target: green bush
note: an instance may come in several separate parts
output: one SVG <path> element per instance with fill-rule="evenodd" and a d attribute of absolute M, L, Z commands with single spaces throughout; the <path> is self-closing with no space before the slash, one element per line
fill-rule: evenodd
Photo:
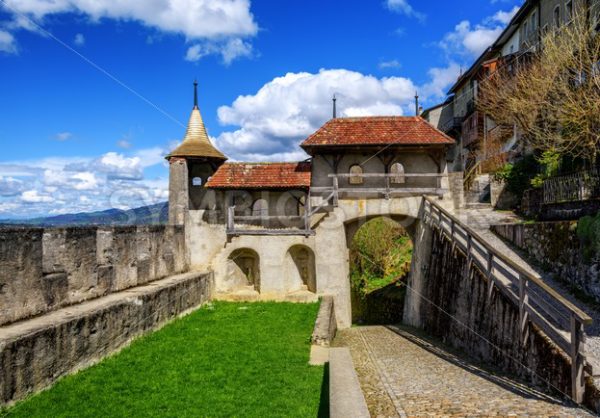
<path fill-rule="evenodd" d="M 514 163 L 507 163 L 493 174 L 496 180 L 503 181 L 507 184 L 507 190 L 514 195 L 520 200 L 527 189 L 531 187 L 531 181 L 538 173 L 540 168 L 539 164 L 534 155 L 528 155 L 519 160 Z"/>
<path fill-rule="evenodd" d="M 406 275 L 410 267 L 413 247 L 412 242 L 403 227 L 390 219 L 381 217 L 369 221 L 359 228 L 352 241 L 350 254 L 351 258 L 351 280 L 353 289 L 363 295 L 383 287 Z"/>

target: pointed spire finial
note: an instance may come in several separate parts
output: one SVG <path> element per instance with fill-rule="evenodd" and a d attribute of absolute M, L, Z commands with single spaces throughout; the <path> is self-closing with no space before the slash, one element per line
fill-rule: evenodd
<path fill-rule="evenodd" d="M 337 101 L 336 95 L 334 94 L 332 99 L 333 103 L 333 119 L 336 119 L 337 117 L 336 101 Z"/>
<path fill-rule="evenodd" d="M 198 108 L 198 99 L 197 88 L 198 84 L 197 80 L 194 80 L 194 108 Z"/>

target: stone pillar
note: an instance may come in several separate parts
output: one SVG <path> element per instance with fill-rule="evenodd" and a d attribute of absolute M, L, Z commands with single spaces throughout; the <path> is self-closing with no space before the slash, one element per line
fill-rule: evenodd
<path fill-rule="evenodd" d="M 424 314 L 422 305 L 426 302 L 422 299 L 429 270 L 429 264 L 431 257 L 433 233 L 432 229 L 422 221 L 419 221 L 416 228 L 416 233 L 414 239 L 414 250 L 412 258 L 407 290 L 405 301 L 403 319 L 403 323 L 420 329 L 423 325 L 422 315 Z"/>
<path fill-rule="evenodd" d="M 185 225 L 186 214 L 189 208 L 189 196 L 188 171 L 187 162 L 185 158 L 172 157 L 169 161 L 169 224 L 174 225 Z"/>

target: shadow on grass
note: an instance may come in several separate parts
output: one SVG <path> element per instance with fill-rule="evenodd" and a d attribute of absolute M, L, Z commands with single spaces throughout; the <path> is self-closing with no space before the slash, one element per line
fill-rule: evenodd
<path fill-rule="evenodd" d="M 330 412 L 329 405 L 330 407 L 329 384 L 329 363 L 325 363 L 323 373 L 323 378 L 321 387 L 320 400 L 318 415 L 319 418 L 327 418 L 330 416 Z"/>

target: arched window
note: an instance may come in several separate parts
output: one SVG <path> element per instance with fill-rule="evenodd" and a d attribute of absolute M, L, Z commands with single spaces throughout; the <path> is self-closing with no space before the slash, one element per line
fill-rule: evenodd
<path fill-rule="evenodd" d="M 349 179 L 349 183 L 353 185 L 360 185 L 364 183 L 364 178 L 362 177 L 363 173 L 363 168 L 359 165 L 354 165 L 350 167 L 349 173 L 351 176 Z"/>
<path fill-rule="evenodd" d="M 390 166 L 391 182 L 393 184 L 405 184 L 406 182 L 404 166 L 400 163 L 396 162 Z"/>
<path fill-rule="evenodd" d="M 196 187 L 201 186 L 202 186 L 202 178 L 200 177 L 194 177 L 192 180 L 192 186 Z"/>
<path fill-rule="evenodd" d="M 268 201 L 264 199 L 258 199 L 253 203 L 252 210 L 252 216 L 260 216 L 260 217 L 264 216 L 268 216 Z"/>

